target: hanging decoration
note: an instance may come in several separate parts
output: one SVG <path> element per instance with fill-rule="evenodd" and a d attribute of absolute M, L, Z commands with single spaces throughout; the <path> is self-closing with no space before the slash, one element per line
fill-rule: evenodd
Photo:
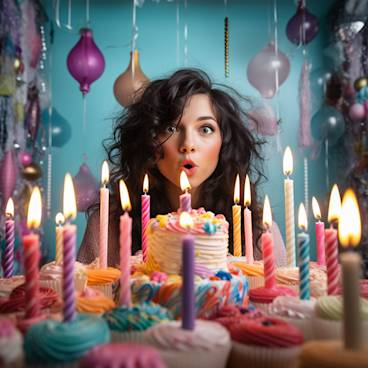
<path fill-rule="evenodd" d="M 12 195 L 16 185 L 17 175 L 17 168 L 15 160 L 15 155 L 13 150 L 9 150 L 4 154 L 2 159 L 0 163 L 0 182 L 1 204 L 2 212 L 3 214 L 8 200 Z"/>
<path fill-rule="evenodd" d="M 39 97 L 38 90 L 36 86 L 30 86 L 28 89 L 28 95 L 27 100 L 28 100 L 26 108 L 25 126 L 32 142 L 35 143 L 36 140 L 40 122 L 40 110 Z"/>
<path fill-rule="evenodd" d="M 49 116 L 49 111 L 45 109 L 42 113 L 42 120 L 44 125 L 47 130 L 51 127 L 51 143 L 52 147 L 61 147 L 65 145 L 70 139 L 72 135 L 72 129 L 70 125 L 66 119 L 53 107 L 51 111 L 51 116 Z"/>
<path fill-rule="evenodd" d="M 226 78 L 229 77 L 229 18 L 226 16 L 224 20 L 224 46 L 225 66 L 225 76 Z"/>
<path fill-rule="evenodd" d="M 303 45 L 307 44 L 313 40 L 317 34 L 319 30 L 319 23 L 317 18 L 311 13 L 308 10 L 305 3 L 305 0 L 298 0 L 297 9 L 296 13 L 293 16 L 288 22 L 286 28 L 286 34 L 289 40 L 293 43 L 297 45 Z"/>

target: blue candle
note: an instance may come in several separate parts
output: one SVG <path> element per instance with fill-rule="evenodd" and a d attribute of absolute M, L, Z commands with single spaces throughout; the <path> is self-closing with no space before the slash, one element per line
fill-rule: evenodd
<path fill-rule="evenodd" d="M 307 228 L 307 219 L 305 209 L 303 204 L 300 204 L 299 209 L 299 219 L 298 223 L 299 227 L 302 231 L 297 235 L 297 240 L 299 252 L 299 292 L 301 300 L 310 300 L 310 272 L 309 268 L 310 256 L 310 243 L 309 236 L 306 232 Z"/>

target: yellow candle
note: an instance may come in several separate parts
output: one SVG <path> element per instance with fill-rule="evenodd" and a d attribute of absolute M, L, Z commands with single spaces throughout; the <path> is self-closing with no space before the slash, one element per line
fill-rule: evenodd
<path fill-rule="evenodd" d="M 99 245 L 99 264 L 100 268 L 107 268 L 108 229 L 109 215 L 109 190 L 106 186 L 109 180 L 109 170 L 108 166 L 107 161 L 104 161 L 102 167 L 102 174 L 101 176 L 102 186 L 100 189 L 100 222 Z"/>
<path fill-rule="evenodd" d="M 233 222 L 233 238 L 234 252 L 234 256 L 239 257 L 242 255 L 241 246 L 241 206 L 238 204 L 240 199 L 240 182 L 239 175 L 237 175 L 235 184 L 234 193 L 234 203 L 236 203 L 232 206 Z"/>
<path fill-rule="evenodd" d="M 289 146 L 285 150 L 283 160 L 283 171 L 286 178 L 284 182 L 285 208 L 285 217 L 286 239 L 287 265 L 289 267 L 295 267 L 295 230 L 294 207 L 294 190 L 293 181 L 289 177 L 293 171 L 293 160 L 291 150 Z"/>
<path fill-rule="evenodd" d="M 63 214 L 60 212 L 56 215 L 55 219 L 56 225 L 57 225 L 55 230 L 56 234 L 56 253 L 55 260 L 56 264 L 61 264 L 63 259 L 63 225 L 65 221 Z"/>

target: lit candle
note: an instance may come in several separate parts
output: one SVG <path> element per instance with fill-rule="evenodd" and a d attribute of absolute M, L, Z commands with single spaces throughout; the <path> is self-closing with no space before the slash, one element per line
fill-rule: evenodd
<path fill-rule="evenodd" d="M 193 222 L 191 216 L 186 212 L 182 212 L 180 216 L 180 226 L 187 229 L 188 233 L 183 237 L 182 244 L 182 328 L 188 330 L 193 330 L 195 326 L 195 306 L 194 283 L 194 239 L 190 232 L 193 227 Z"/>
<path fill-rule="evenodd" d="M 125 182 L 121 179 L 119 183 L 120 195 L 122 209 L 126 212 L 120 217 L 120 236 L 119 240 L 120 244 L 120 269 L 121 273 L 120 280 L 120 305 L 130 307 L 131 305 L 130 273 L 130 262 L 132 239 L 131 240 L 132 220 L 127 212 L 131 210 L 131 205 L 128 191 Z"/>
<path fill-rule="evenodd" d="M 189 181 L 185 172 L 186 171 L 181 171 L 180 178 L 180 185 L 181 189 L 184 193 L 179 197 L 180 203 L 180 211 L 184 211 L 189 212 L 191 211 L 191 193 L 190 195 L 189 191 L 191 188 Z"/>
<path fill-rule="evenodd" d="M 273 239 L 270 230 L 272 223 L 272 217 L 270 204 L 267 194 L 264 201 L 263 218 L 263 223 L 265 231 L 262 235 L 261 242 L 262 240 L 263 262 L 264 266 L 265 288 L 273 288 L 276 286 L 275 269 L 275 265 L 273 249 Z"/>
<path fill-rule="evenodd" d="M 107 268 L 107 263 L 108 241 L 108 233 L 109 211 L 109 190 L 106 186 L 109 180 L 109 170 L 108 166 L 107 161 L 104 161 L 102 167 L 102 172 L 101 176 L 102 186 L 100 189 L 100 221 L 99 244 L 99 264 L 100 268 Z"/>
<path fill-rule="evenodd" d="M 141 216 L 142 238 L 142 245 L 143 261 L 145 262 L 147 261 L 148 253 L 148 246 L 147 229 L 150 218 L 150 196 L 147 194 L 149 189 L 149 184 L 148 175 L 146 174 L 144 178 L 143 185 L 143 190 L 144 194 L 141 197 Z"/>
<path fill-rule="evenodd" d="M 301 300 L 310 300 L 310 272 L 309 268 L 310 254 L 309 235 L 305 232 L 307 232 L 307 217 L 304 205 L 302 202 L 299 207 L 298 216 L 298 226 L 301 231 L 297 236 L 297 240 L 299 252 L 299 294 Z"/>
<path fill-rule="evenodd" d="M 41 193 L 37 186 L 33 189 L 28 207 L 27 222 L 27 227 L 31 230 L 30 234 L 23 236 L 24 257 L 25 277 L 25 319 L 34 318 L 40 316 L 39 289 L 39 262 L 40 258 L 39 239 L 39 235 L 32 231 L 35 230 L 40 226 L 42 213 Z"/>
<path fill-rule="evenodd" d="M 254 262 L 253 253 L 253 246 L 252 223 L 252 214 L 249 208 L 251 204 L 251 196 L 250 183 L 248 175 L 246 175 L 245 183 L 244 188 L 244 225 L 245 245 L 246 261 L 251 264 Z"/>
<path fill-rule="evenodd" d="M 70 221 L 76 217 L 76 204 L 74 187 L 71 175 L 67 173 L 64 180 L 63 207 L 63 211 L 66 222 L 63 233 L 63 310 L 64 320 L 65 322 L 72 321 L 75 317 L 75 297 L 74 274 L 74 270 L 76 250 L 76 233 L 77 229 L 76 225 L 70 223 Z"/>
<path fill-rule="evenodd" d="M 321 221 L 321 213 L 319 205 L 315 197 L 312 198 L 312 203 L 313 213 L 316 220 L 315 227 L 317 249 L 317 264 L 323 266 L 326 264 L 325 255 L 325 235 L 324 222 Z"/>
<path fill-rule="evenodd" d="M 14 204 L 12 198 L 9 198 L 6 207 L 5 214 L 6 212 L 5 229 L 5 250 L 3 256 L 3 270 L 4 278 L 9 278 L 13 276 L 14 258 L 14 246 L 15 236 L 14 213 Z"/>
<path fill-rule="evenodd" d="M 361 276 L 361 257 L 358 253 L 352 252 L 346 252 L 340 255 L 342 270 L 343 294 L 343 325 L 345 348 L 357 350 L 362 347 L 363 340 L 362 335 L 362 328 L 361 305 L 359 280 Z M 361 237 L 361 220 L 356 196 L 352 190 L 348 189 L 344 195 L 342 203 L 341 215 L 339 221 L 338 233 L 340 242 L 343 247 L 351 246 L 355 246 L 359 245 Z"/>
<path fill-rule="evenodd" d="M 63 230 L 63 225 L 65 221 L 63 214 L 60 211 L 55 217 L 56 226 L 55 230 L 56 234 L 56 255 L 55 260 L 56 264 L 61 264 L 63 259 L 63 234 L 64 228 Z"/>
<path fill-rule="evenodd" d="M 238 204 L 240 199 L 240 182 L 239 175 L 237 175 L 236 178 L 234 190 L 234 205 L 232 206 L 233 224 L 233 236 L 234 256 L 239 258 L 242 254 L 241 243 L 241 206 Z"/>
<path fill-rule="evenodd" d="M 326 257 L 327 279 L 327 291 L 328 295 L 336 295 L 338 292 L 339 273 L 338 254 L 338 245 L 337 230 L 333 227 L 333 223 L 338 221 L 340 215 L 341 209 L 341 199 L 337 185 L 335 184 L 332 189 L 330 197 L 328 213 L 328 221 L 331 227 L 325 230 L 325 245 Z"/>
<path fill-rule="evenodd" d="M 293 181 L 289 177 L 293 171 L 293 159 L 290 147 L 287 147 L 285 150 L 283 160 L 283 171 L 286 178 L 284 181 L 285 209 L 285 216 L 286 238 L 287 265 L 289 267 L 295 267 L 295 231 L 294 208 L 294 190 Z"/>

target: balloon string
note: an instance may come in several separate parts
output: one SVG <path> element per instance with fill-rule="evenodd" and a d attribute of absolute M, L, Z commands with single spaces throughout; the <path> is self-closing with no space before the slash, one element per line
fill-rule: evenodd
<path fill-rule="evenodd" d="M 90 7 L 89 0 L 86 0 L 86 24 L 88 28 L 90 25 Z"/>
<path fill-rule="evenodd" d="M 132 57 L 132 79 L 134 82 L 135 70 L 135 57 L 136 41 L 138 37 L 138 29 L 136 21 L 136 4 L 137 6 L 136 0 L 133 0 L 132 17 L 132 36 L 131 49 Z"/>
<path fill-rule="evenodd" d="M 83 118 L 82 116 L 83 122 L 83 134 L 86 139 L 86 134 L 87 116 L 87 99 L 85 93 L 82 98 L 83 98 Z"/>
<path fill-rule="evenodd" d="M 52 191 L 52 155 L 50 151 L 48 154 L 47 174 L 47 204 L 46 208 L 47 216 L 49 219 L 51 215 L 51 207 L 52 195 L 51 197 Z"/>
<path fill-rule="evenodd" d="M 304 157 L 304 196 L 305 208 L 308 218 L 309 208 L 309 179 L 308 162 L 308 158 L 306 157 Z"/>
<path fill-rule="evenodd" d="M 60 0 L 56 0 L 54 4 L 55 4 L 55 22 L 57 26 L 57 27 L 61 28 L 60 19 Z"/>
<path fill-rule="evenodd" d="M 184 26 L 184 66 L 188 66 L 188 34 L 187 15 L 187 0 L 184 1 L 185 14 L 185 18 L 186 20 Z"/>
<path fill-rule="evenodd" d="M 178 68 L 180 64 L 180 7 L 179 0 L 177 0 L 176 7 L 176 62 Z"/>
<path fill-rule="evenodd" d="M 326 180 L 326 186 L 328 192 L 330 187 L 329 178 L 329 147 L 328 140 L 326 137 L 325 144 L 325 162 Z"/>
<path fill-rule="evenodd" d="M 70 30 L 72 30 L 71 18 L 72 16 L 72 0 L 68 0 L 68 21 L 66 25 L 66 28 Z"/>

